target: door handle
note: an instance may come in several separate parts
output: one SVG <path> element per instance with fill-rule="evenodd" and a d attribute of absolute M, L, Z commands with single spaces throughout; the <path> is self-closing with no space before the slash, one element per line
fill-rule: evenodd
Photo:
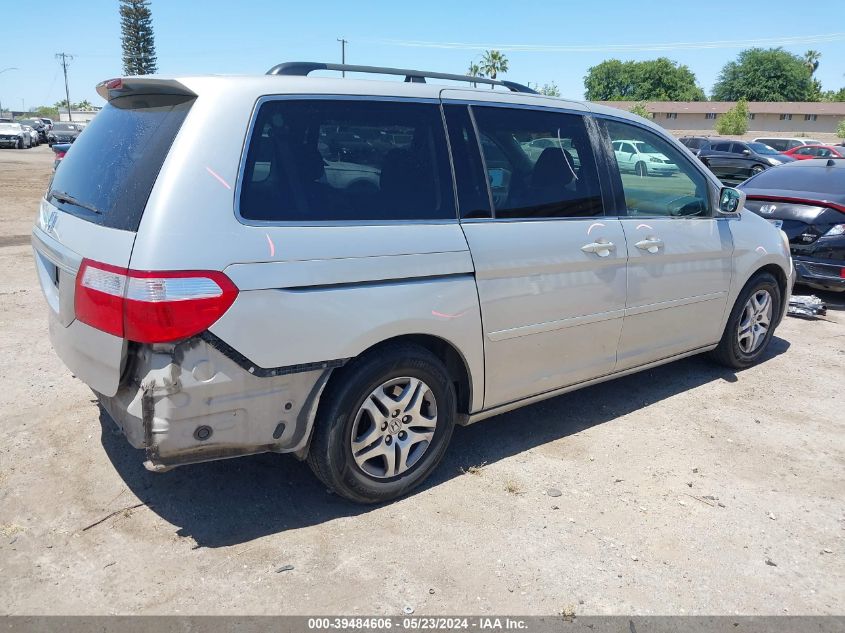
<path fill-rule="evenodd" d="M 600 257 L 608 257 L 612 251 L 615 251 L 615 245 L 604 238 L 600 238 L 595 242 L 587 244 L 581 247 L 581 250 L 586 253 L 594 253 Z"/>
<path fill-rule="evenodd" d="M 649 236 L 644 239 L 636 243 L 635 246 L 652 254 L 656 254 L 664 245 L 663 240 L 657 237 Z"/>

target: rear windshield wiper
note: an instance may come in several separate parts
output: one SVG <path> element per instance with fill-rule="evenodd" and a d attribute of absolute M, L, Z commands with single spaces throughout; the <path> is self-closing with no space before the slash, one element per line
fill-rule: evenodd
<path fill-rule="evenodd" d="M 70 204 L 90 211 L 101 216 L 103 212 L 91 205 L 83 202 L 64 192 L 51 191 L 50 197 L 60 202 Z"/>

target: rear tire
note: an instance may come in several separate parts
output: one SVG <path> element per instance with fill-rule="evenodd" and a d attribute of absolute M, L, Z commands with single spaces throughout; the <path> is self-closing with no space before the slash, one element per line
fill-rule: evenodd
<path fill-rule="evenodd" d="M 740 293 L 728 319 L 722 338 L 717 348 L 711 352 L 711 356 L 719 363 L 733 369 L 743 369 L 756 363 L 765 352 L 772 338 L 776 322 L 780 314 L 782 299 L 780 287 L 774 277 L 768 273 L 757 273 L 746 285 Z"/>
<path fill-rule="evenodd" d="M 358 503 L 377 503 L 392 500 L 406 493 L 424 481 L 441 461 L 452 435 L 456 414 L 456 399 L 454 385 L 443 363 L 427 349 L 411 344 L 402 344 L 385 348 L 352 361 L 333 376 L 320 404 L 307 461 L 315 475 L 327 486 L 339 495 Z"/>

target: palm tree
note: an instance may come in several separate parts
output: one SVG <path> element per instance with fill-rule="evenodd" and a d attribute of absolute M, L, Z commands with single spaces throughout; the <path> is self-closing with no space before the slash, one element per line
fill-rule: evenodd
<path fill-rule="evenodd" d="M 822 54 L 815 50 L 808 50 L 804 56 L 804 63 L 808 70 L 811 76 L 812 76 L 817 69 L 818 68 L 821 55 Z"/>
<path fill-rule="evenodd" d="M 498 50 L 489 50 L 484 53 L 481 63 L 481 71 L 489 77 L 495 80 L 499 73 L 506 73 L 508 70 L 508 61 L 506 56 Z M 491 84 L 491 88 L 495 87 Z"/>
<path fill-rule="evenodd" d="M 476 62 L 471 62 L 467 71 L 467 75 L 471 77 L 476 77 L 483 76 L 480 66 Z M 477 87 L 477 83 L 472 83 L 473 87 Z"/>

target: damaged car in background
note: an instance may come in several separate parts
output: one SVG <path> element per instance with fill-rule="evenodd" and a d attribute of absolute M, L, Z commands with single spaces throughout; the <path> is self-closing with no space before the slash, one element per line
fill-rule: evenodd
<path fill-rule="evenodd" d="M 840 292 L 845 291 L 845 160 L 838 157 L 797 161 L 757 175 L 738 186 L 747 194 L 746 208 L 771 222 L 787 235 L 797 275 L 796 282 L 813 288 Z"/>

